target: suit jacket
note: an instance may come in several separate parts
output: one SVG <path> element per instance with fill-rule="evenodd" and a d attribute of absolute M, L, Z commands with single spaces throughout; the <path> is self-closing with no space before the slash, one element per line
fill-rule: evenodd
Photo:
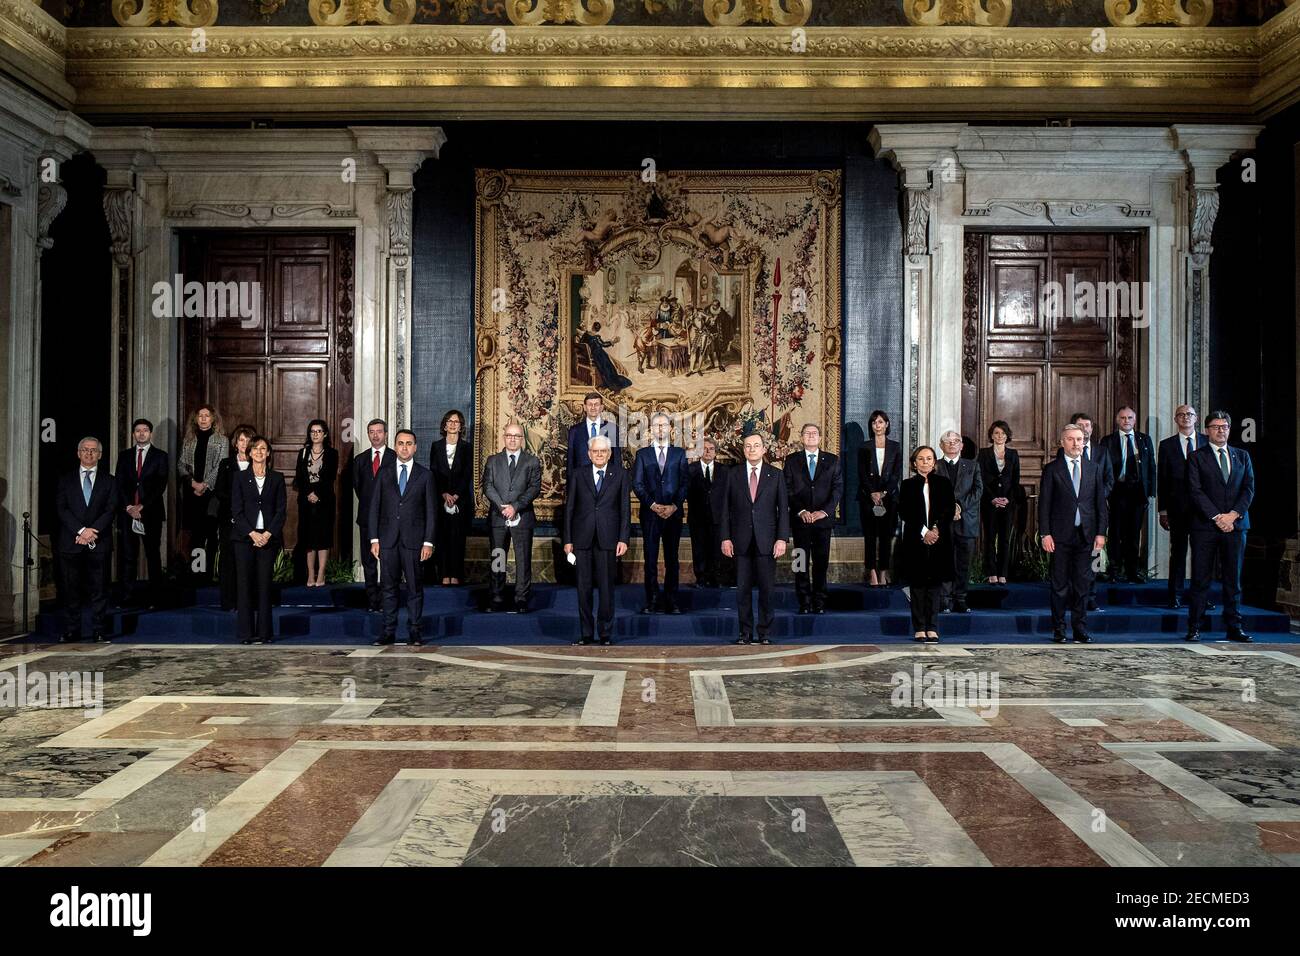
<path fill-rule="evenodd" d="M 169 459 L 167 453 L 152 444 L 145 456 L 141 473 L 138 480 L 136 470 L 136 448 L 134 443 L 120 452 L 115 477 L 119 500 L 118 507 L 122 509 L 134 504 L 138 484 L 140 503 L 143 507 L 141 521 L 148 526 L 158 526 L 165 520 L 165 500 L 169 476 Z M 131 517 L 127 516 L 123 519 L 129 523 Z"/>
<path fill-rule="evenodd" d="M 952 481 L 955 502 L 961 507 L 961 516 L 953 524 L 952 532 L 956 537 L 974 538 L 979 536 L 979 506 L 983 492 L 983 485 L 980 468 L 976 460 L 958 457 L 956 464 L 957 472 L 955 481 L 949 476 L 946 458 L 940 456 L 936 463 L 936 473 Z"/>
<path fill-rule="evenodd" d="M 982 494 L 982 503 L 990 503 L 994 498 L 1005 497 L 1014 505 L 1020 500 L 1020 465 L 1018 452 L 1009 446 L 1004 449 L 1004 469 L 999 473 L 993 448 L 989 446 L 980 450 L 977 457 L 983 489 Z"/>
<path fill-rule="evenodd" d="M 320 479 L 314 486 L 309 482 L 308 457 L 311 452 L 305 449 L 299 452 L 296 461 L 293 487 L 299 496 L 298 504 L 299 510 L 308 506 L 307 495 L 314 492 L 321 503 L 331 513 L 336 499 L 335 485 L 338 472 L 338 451 L 331 447 L 323 451 L 320 475 Z"/>
<path fill-rule="evenodd" d="M 1129 473 L 1131 477 L 1135 466 L 1146 498 L 1156 495 L 1156 457 L 1150 435 L 1135 431 L 1132 434 L 1138 462 L 1129 462 Z M 1102 444 L 1109 458 L 1113 480 L 1112 488 L 1118 483 L 1121 472 L 1121 434 L 1117 431 L 1103 437 Z"/>
<path fill-rule="evenodd" d="M 95 551 L 96 555 L 108 555 L 112 549 L 112 536 L 110 532 L 119 498 L 114 476 L 102 465 L 97 469 L 89 504 L 85 500 L 78 467 L 59 480 L 56 496 L 56 508 L 60 521 L 60 527 L 57 550 L 62 554 L 73 555 L 88 552 L 88 546 L 76 544 L 75 540 L 80 528 L 93 528 L 98 534 Z"/>
<path fill-rule="evenodd" d="M 1161 440 L 1158 449 L 1157 484 L 1157 507 L 1159 512 L 1185 518 L 1189 516 L 1192 506 L 1188 478 L 1188 467 L 1190 456 L 1184 456 L 1184 440 L 1180 433 Z M 1202 432 L 1193 432 L 1193 451 L 1208 444 L 1208 439 Z"/>
<path fill-rule="evenodd" d="M 396 460 L 391 467 L 381 468 L 377 485 L 370 497 L 368 526 L 371 540 L 378 539 L 381 550 L 399 547 L 418 551 L 427 543 L 431 545 L 435 541 L 436 513 L 432 476 L 429 470 L 412 459 L 404 496 L 400 491 L 398 481 L 401 462 Z"/>
<path fill-rule="evenodd" d="M 1039 534 L 1060 537 L 1073 531 L 1075 511 L 1079 511 L 1082 531 L 1088 541 L 1105 532 L 1109 519 L 1108 503 L 1100 464 L 1081 459 L 1080 490 L 1076 497 L 1065 455 L 1061 453 L 1045 465 L 1041 476 L 1038 509 Z"/>
<path fill-rule="evenodd" d="M 567 441 L 566 476 L 573 475 L 581 467 L 588 467 L 591 463 L 587 451 L 587 445 L 590 437 L 587 420 L 584 414 L 582 419 L 570 428 Z M 608 467 L 622 469 L 617 423 L 603 417 L 597 433 L 610 439 L 611 445 L 611 457 Z"/>
<path fill-rule="evenodd" d="M 902 452 L 900 443 L 889 439 L 885 443 L 883 469 L 877 467 L 874 438 L 869 437 L 867 441 L 858 451 L 859 477 L 858 499 L 865 502 L 870 501 L 870 494 L 878 491 L 887 493 L 884 503 L 887 507 L 894 507 L 902 479 Z"/>
<path fill-rule="evenodd" d="M 484 493 L 489 502 L 489 527 L 505 527 L 505 520 L 500 513 L 500 508 L 506 505 L 512 505 L 520 518 L 520 529 L 531 529 L 535 527 L 534 500 L 539 496 L 541 488 L 541 467 L 539 457 L 521 448 L 514 476 L 510 474 L 508 455 L 504 450 L 490 456 L 485 463 L 482 480 Z"/>
<path fill-rule="evenodd" d="M 687 501 L 690 524 L 700 527 L 717 525 L 719 521 L 718 511 L 723 497 L 727 474 L 730 467 L 715 458 L 712 464 L 712 483 L 705 483 L 703 462 L 696 460 L 688 465 L 688 484 Z"/>
<path fill-rule="evenodd" d="M 456 444 L 452 465 L 448 468 L 445 437 L 434 442 L 430 454 L 430 467 L 433 477 L 436 506 L 442 520 L 471 523 L 474 512 L 473 489 L 473 455 L 471 441 L 462 437 Z M 441 497 L 444 493 L 458 495 L 458 512 L 454 515 L 446 514 Z"/>
<path fill-rule="evenodd" d="M 672 504 L 678 509 L 673 518 L 680 519 L 689 488 L 689 478 L 685 450 L 676 446 L 668 446 L 663 473 L 659 470 L 656 449 L 653 445 L 639 449 L 635 457 L 633 477 L 633 489 L 640 503 L 643 514 L 650 514 L 649 509 L 650 504 Z"/>
<path fill-rule="evenodd" d="M 801 449 L 786 457 L 783 471 L 786 487 L 791 526 L 797 529 L 806 527 L 831 528 L 836 522 L 836 512 L 842 500 L 844 483 L 841 463 L 837 455 L 821 450 L 817 451 L 816 477 L 809 476 L 807 452 Z M 806 526 L 797 516 L 804 509 L 810 512 L 825 511 L 826 517 Z"/>
<path fill-rule="evenodd" d="M 596 548 L 613 551 L 618 543 L 628 543 L 631 533 L 630 516 L 630 478 L 623 468 L 607 468 L 598 495 L 590 463 L 569 476 L 567 502 L 564 511 L 564 544 L 572 544 L 574 548 L 584 550 Z"/>
<path fill-rule="evenodd" d="M 760 468 L 757 495 L 751 503 L 749 491 L 749 462 L 743 459 L 728 471 L 721 501 L 719 535 L 722 541 L 731 540 L 737 554 L 744 553 L 752 541 L 761 554 L 770 555 L 776 541 L 790 539 L 790 520 L 786 484 L 781 470 L 763 461 Z"/>
<path fill-rule="evenodd" d="M 904 579 L 911 585 L 926 586 L 952 581 L 956 575 L 953 544 L 955 500 L 952 483 L 942 472 L 934 471 L 929 476 L 929 508 L 927 512 L 925 498 L 925 479 L 916 474 L 903 481 L 900 487 L 898 509 L 903 529 L 899 541 L 901 571 Z M 920 530 L 922 526 L 939 530 L 939 539 L 932 545 L 924 544 Z"/>
<path fill-rule="evenodd" d="M 361 538 L 363 545 L 367 545 L 370 536 L 368 526 L 371 499 L 377 480 L 372 471 L 373 448 L 369 447 L 353 458 L 352 466 L 352 485 L 358 501 L 356 524 L 362 531 Z M 391 448 L 385 447 L 381 457 L 380 474 L 385 468 L 392 467 L 396 460 L 396 454 Z"/>
<path fill-rule="evenodd" d="M 266 478 L 261 493 L 258 492 L 252 466 L 232 476 L 232 524 L 231 535 L 234 540 L 246 540 L 251 532 L 256 530 L 257 516 L 260 510 L 263 517 L 263 530 L 271 533 L 274 539 L 282 538 L 287 512 L 287 498 L 286 483 L 282 474 L 268 464 Z"/>
<path fill-rule="evenodd" d="M 1230 473 L 1228 480 L 1224 481 L 1214 448 L 1209 443 L 1193 452 L 1188 464 L 1188 484 L 1192 502 L 1191 525 L 1193 531 L 1218 531 L 1212 520 L 1215 515 L 1236 511 L 1240 516 L 1233 525 L 1235 530 L 1248 530 L 1250 526 L 1248 510 L 1254 498 L 1255 484 L 1251 459 L 1247 452 L 1240 448 L 1228 447 Z"/>

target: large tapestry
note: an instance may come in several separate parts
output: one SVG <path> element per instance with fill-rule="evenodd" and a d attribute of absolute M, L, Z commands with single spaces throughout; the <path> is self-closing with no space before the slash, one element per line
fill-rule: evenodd
<path fill-rule="evenodd" d="M 538 516 L 549 517 L 563 500 L 567 431 L 581 416 L 582 397 L 593 390 L 604 396 L 606 415 L 618 421 L 625 462 L 649 439 L 649 415 L 662 410 L 672 417 L 674 441 L 696 457 L 703 437 L 715 438 L 723 458 L 739 458 L 742 438 L 756 431 L 771 439 L 777 459 L 797 446 L 799 427 L 808 420 L 821 426 L 827 450 L 838 451 L 840 431 L 840 175 L 838 171 L 657 171 L 635 172 L 477 170 L 476 480 L 487 456 L 500 448 L 502 429 L 511 420 L 523 425 L 527 447 L 541 458 L 544 473 Z"/>

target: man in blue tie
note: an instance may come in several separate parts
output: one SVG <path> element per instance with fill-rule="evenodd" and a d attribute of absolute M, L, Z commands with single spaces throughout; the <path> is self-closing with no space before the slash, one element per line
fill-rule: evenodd
<path fill-rule="evenodd" d="M 793 561 L 796 592 L 800 614 L 823 614 L 827 598 L 826 583 L 832 535 L 837 510 L 843 497 L 843 476 L 838 456 L 820 449 L 821 429 L 814 423 L 806 423 L 799 432 L 803 449 L 787 457 L 783 468 L 794 548 Z"/>
<path fill-rule="evenodd" d="M 116 482 L 112 474 L 98 467 L 103 447 L 97 438 L 87 436 L 78 443 L 77 454 L 80 467 L 61 478 L 57 489 L 56 508 L 60 521 L 58 540 L 60 592 L 65 612 L 63 642 L 79 641 L 83 603 L 90 604 L 93 637 L 96 642 L 108 642 L 105 629 L 112 536 L 111 531 L 117 500 Z"/>
<path fill-rule="evenodd" d="M 1105 546 L 1104 530 L 1109 516 L 1100 466 L 1083 458 L 1084 432 L 1077 424 L 1063 428 L 1060 438 L 1062 452 L 1045 465 L 1041 476 L 1038 517 L 1042 548 L 1051 556 L 1051 601 L 1054 643 L 1066 642 L 1066 609 L 1070 609 L 1074 641 L 1085 644 L 1091 639 L 1086 627 L 1086 600 L 1092 571 L 1091 558 Z"/>
<path fill-rule="evenodd" d="M 1080 411 L 1071 416 L 1070 423 L 1077 425 L 1083 430 L 1084 442 L 1081 456 L 1084 461 L 1093 461 L 1099 466 L 1104 488 L 1104 493 L 1108 501 L 1114 482 L 1109 456 L 1093 440 L 1095 423 L 1089 413 Z M 1089 578 L 1089 590 L 1086 607 L 1088 612 L 1098 611 L 1096 597 L 1096 585 L 1099 575 L 1093 573 Z"/>
<path fill-rule="evenodd" d="M 590 465 L 590 458 L 587 451 L 589 441 L 594 437 L 603 436 L 609 439 L 611 451 L 609 467 L 621 468 L 620 449 L 617 423 L 603 417 L 604 404 L 600 393 L 592 391 L 586 394 L 583 404 L 584 418 L 570 427 L 567 441 L 566 474 L 570 479 L 581 468 Z"/>
<path fill-rule="evenodd" d="M 1168 608 L 1175 609 L 1181 607 L 1180 592 L 1183 586 L 1187 561 L 1192 504 L 1188 479 L 1188 464 L 1193 452 L 1207 443 L 1207 439 L 1197 428 L 1197 412 L 1193 406 L 1184 403 L 1175 410 L 1176 433 L 1162 440 L 1158 446 L 1157 497 L 1159 524 L 1170 535 L 1170 554 L 1168 578 Z"/>
<path fill-rule="evenodd" d="M 580 628 L 579 639 L 573 643 L 587 645 L 598 635 L 601 645 L 611 644 L 614 618 L 614 583 L 617 573 L 617 559 L 626 553 L 630 536 L 630 479 L 625 469 L 612 467 L 610 441 L 599 434 L 589 445 L 590 463 L 569 477 L 563 527 L 563 550 L 576 566 Z M 600 595 L 599 619 L 593 614 L 593 584 Z"/>
<path fill-rule="evenodd" d="M 378 647 L 395 643 L 398 613 L 398 588 L 404 577 L 407 589 L 408 645 L 422 645 L 423 579 L 422 564 L 432 556 L 436 520 L 435 495 L 430 471 L 415 461 L 417 438 L 411 430 L 401 429 L 395 435 L 396 461 L 386 469 L 381 468 L 370 502 L 369 526 L 372 535 L 370 543 L 371 552 L 378 562 L 383 598 L 383 636 L 374 642 Z"/>
<path fill-rule="evenodd" d="M 1114 581 L 1122 576 L 1128 583 L 1140 583 L 1145 565 L 1140 556 L 1140 543 L 1147 516 L 1149 499 L 1157 494 L 1155 456 L 1150 434 L 1135 432 L 1136 411 L 1126 404 L 1118 410 L 1115 417 L 1117 429 L 1103 439 L 1102 445 L 1109 458 L 1115 480 L 1109 496 L 1111 576 Z"/>
<path fill-rule="evenodd" d="M 686 457 L 683 449 L 670 443 L 671 422 L 667 414 L 660 412 L 653 415 L 650 422 L 652 443 L 637 451 L 633 477 L 633 489 L 640 503 L 640 521 L 644 542 L 644 564 L 645 604 L 640 613 L 651 614 L 661 611 L 668 614 L 680 614 L 676 603 L 679 578 L 679 548 L 684 512 L 683 508 L 689 486 Z M 665 571 L 663 595 L 659 593 L 658 572 L 659 550 L 663 544 Z"/>
<path fill-rule="evenodd" d="M 1195 450 L 1188 461 L 1187 476 L 1192 506 L 1190 528 L 1192 580 L 1186 641 L 1197 641 L 1217 557 L 1223 593 L 1223 617 L 1229 640 L 1246 643 L 1253 639 L 1243 632 L 1239 606 L 1241 563 L 1249 521 L 1249 509 L 1254 497 L 1255 483 L 1251 458 L 1243 449 L 1227 446 L 1232 420 L 1226 411 L 1217 410 L 1209 413 L 1206 420 L 1207 444 Z"/>

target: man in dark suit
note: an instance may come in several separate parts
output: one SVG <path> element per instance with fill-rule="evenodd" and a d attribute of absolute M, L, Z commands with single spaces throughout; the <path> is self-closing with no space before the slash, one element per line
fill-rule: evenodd
<path fill-rule="evenodd" d="M 521 425 L 512 422 L 505 427 L 503 434 L 503 450 L 489 457 L 484 465 L 483 480 L 484 493 L 489 502 L 490 585 L 491 597 L 487 612 L 505 611 L 505 573 L 508 548 L 513 545 L 516 568 L 514 606 L 516 613 L 527 613 L 531 586 L 531 552 L 536 521 L 533 505 L 541 490 L 541 461 L 524 447 L 524 433 Z"/>
<path fill-rule="evenodd" d="M 124 602 L 136 597 L 139 552 L 142 538 L 150 591 L 155 595 L 162 581 L 161 540 L 163 522 L 165 518 L 165 499 L 170 471 L 167 453 L 151 444 L 153 425 L 148 419 L 140 418 L 132 424 L 133 444 L 120 452 L 115 477 L 118 495 L 120 550 L 119 584 Z"/>
<path fill-rule="evenodd" d="M 1197 641 L 1217 557 L 1223 593 L 1224 619 L 1229 640 L 1248 643 L 1253 639 L 1243 632 L 1239 606 L 1241 565 L 1255 485 L 1251 458 L 1243 449 L 1227 447 L 1232 420 L 1226 411 L 1209 412 L 1206 421 L 1207 444 L 1193 452 L 1188 462 L 1187 477 L 1192 504 L 1190 530 L 1192 561 L 1192 582 L 1186 640 Z"/>
<path fill-rule="evenodd" d="M 633 489 L 640 503 L 640 521 L 644 542 L 645 604 L 640 613 L 649 614 L 658 613 L 681 614 L 676 604 L 679 576 L 679 546 L 689 481 L 685 450 L 670 443 L 671 422 L 667 414 L 661 412 L 653 415 L 650 422 L 652 443 L 636 453 L 633 477 Z M 658 565 L 661 542 L 663 547 L 665 571 L 663 594 L 659 592 Z"/>
<path fill-rule="evenodd" d="M 979 505 L 983 492 L 983 482 L 978 463 L 973 459 L 962 457 L 963 439 L 959 433 L 951 430 L 944 433 L 939 440 L 944 454 L 937 463 L 937 472 L 949 479 L 953 486 L 956 505 L 952 530 L 954 554 L 954 580 L 943 584 L 943 607 L 957 613 L 968 613 L 967 594 L 971 560 L 980 531 Z"/>
<path fill-rule="evenodd" d="M 604 436 L 610 441 L 611 455 L 607 467 L 622 468 L 617 423 L 603 417 L 603 400 L 598 392 L 589 392 L 584 399 L 584 418 L 569 429 L 567 441 L 566 475 L 574 475 L 579 468 L 592 464 L 586 448 L 591 437 Z"/>
<path fill-rule="evenodd" d="M 737 594 L 739 637 L 735 644 L 771 644 L 768 634 L 773 620 L 771 597 L 775 582 L 776 560 L 784 555 L 790 527 L 786 486 L 781 471 L 763 461 L 767 444 L 760 434 L 751 434 L 745 438 L 742 448 L 745 460 L 728 472 L 720 510 L 722 553 L 737 560 Z M 752 594 L 755 581 L 759 590 L 759 618 L 755 629 Z"/>
<path fill-rule="evenodd" d="M 108 595 L 108 580 L 112 549 L 112 526 L 115 510 L 119 501 L 114 477 L 99 465 L 103 446 L 95 437 L 86 437 L 79 442 L 77 450 L 80 466 L 62 478 L 57 486 L 56 508 L 60 523 L 57 547 L 60 557 L 60 591 L 65 610 L 63 642 L 79 641 L 83 604 L 88 603 L 91 611 L 93 639 L 99 643 L 106 643 L 105 623 Z"/>
<path fill-rule="evenodd" d="M 359 539 L 361 543 L 361 561 L 365 583 L 369 610 L 379 612 L 382 608 L 382 590 L 379 583 L 378 562 L 369 545 L 372 535 L 369 523 L 371 497 L 378 483 L 381 470 L 392 465 L 396 458 L 392 450 L 387 447 L 387 428 L 385 420 L 376 418 L 370 421 L 367 427 L 367 436 L 371 446 L 356 456 L 352 464 L 352 485 L 357 498 L 356 523 L 359 529 Z"/>
<path fill-rule="evenodd" d="M 697 586 L 718 587 L 720 582 L 719 569 L 721 555 L 718 528 L 717 509 L 725 483 L 726 466 L 716 460 L 717 446 L 713 438 L 706 438 L 701 442 L 701 459 L 689 464 L 687 502 L 694 572 Z"/>
<path fill-rule="evenodd" d="M 1075 642 L 1086 643 L 1090 640 L 1086 627 L 1086 600 L 1089 579 L 1092 575 L 1092 555 L 1104 548 L 1108 509 L 1100 466 L 1082 458 L 1084 432 L 1078 425 L 1068 425 L 1061 432 L 1061 453 L 1045 465 L 1041 476 L 1038 516 L 1042 547 L 1051 557 L 1051 601 L 1054 643 L 1066 641 L 1065 616 L 1067 607 L 1071 608 L 1071 622 Z"/>
<path fill-rule="evenodd" d="M 826 602 L 826 582 L 832 534 L 837 509 L 842 501 L 844 484 L 841 463 L 836 455 L 820 450 L 820 429 L 815 423 L 806 423 L 800 433 L 803 448 L 786 459 L 783 470 L 795 553 L 795 585 L 800 614 L 823 614 Z"/>
<path fill-rule="evenodd" d="M 1188 549 L 1192 504 L 1188 482 L 1188 462 L 1193 452 L 1208 443 L 1208 439 L 1197 428 L 1197 411 L 1190 405 L 1180 405 L 1175 412 L 1177 432 L 1160 442 L 1158 447 L 1157 500 L 1159 523 L 1170 534 L 1170 560 L 1168 578 L 1168 607 L 1173 610 L 1182 606 L 1179 598 L 1184 582 Z"/>
<path fill-rule="evenodd" d="M 379 563 L 380 580 L 383 590 L 383 635 L 375 644 L 380 646 L 394 643 L 397 627 L 399 583 L 403 577 L 407 585 L 408 645 L 422 645 L 423 579 L 421 564 L 431 558 L 436 527 L 435 493 L 430 470 L 414 461 L 417 439 L 411 430 L 401 429 L 396 434 L 396 461 L 388 469 L 381 469 L 376 487 L 371 494 L 368 526 L 371 530 L 370 551 Z"/>
<path fill-rule="evenodd" d="M 1130 406 L 1122 406 L 1116 413 L 1117 430 L 1103 438 L 1102 445 L 1109 459 L 1114 480 L 1108 503 L 1110 512 L 1110 537 L 1112 556 L 1112 579 L 1117 580 L 1122 575 L 1128 583 L 1139 583 L 1143 580 L 1139 573 L 1141 535 L 1146 520 L 1148 500 L 1156 494 L 1155 452 L 1149 435 L 1135 431 L 1136 411 Z"/>
<path fill-rule="evenodd" d="M 630 481 L 626 470 L 611 466 L 612 447 L 608 438 L 598 435 L 590 441 L 587 448 L 591 463 L 569 474 L 568 498 L 564 512 L 564 551 L 576 565 L 581 636 L 574 644 L 592 644 L 593 634 L 598 634 L 601 645 L 610 645 L 614 615 L 613 589 L 617 559 L 626 553 L 630 536 Z M 594 620 L 592 601 L 593 579 L 600 596 L 599 620 Z"/>
<path fill-rule="evenodd" d="M 1070 418 L 1070 424 L 1076 424 L 1083 430 L 1084 436 L 1083 450 L 1081 456 L 1084 461 L 1093 461 L 1100 465 L 1105 494 L 1108 501 L 1114 481 L 1109 456 L 1103 452 L 1093 437 L 1095 424 L 1091 416 L 1084 412 L 1077 412 Z M 1089 577 L 1089 589 L 1086 608 L 1089 613 L 1099 610 L 1096 600 L 1096 586 L 1099 575 L 1095 573 Z"/>

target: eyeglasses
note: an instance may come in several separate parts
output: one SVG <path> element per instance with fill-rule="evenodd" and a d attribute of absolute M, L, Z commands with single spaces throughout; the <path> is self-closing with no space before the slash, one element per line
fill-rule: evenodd
<path fill-rule="evenodd" d="M 1223 423 L 1216 424 L 1210 424 L 1206 426 L 1207 430 L 1226 430 L 1230 428 L 1230 425 Z"/>

